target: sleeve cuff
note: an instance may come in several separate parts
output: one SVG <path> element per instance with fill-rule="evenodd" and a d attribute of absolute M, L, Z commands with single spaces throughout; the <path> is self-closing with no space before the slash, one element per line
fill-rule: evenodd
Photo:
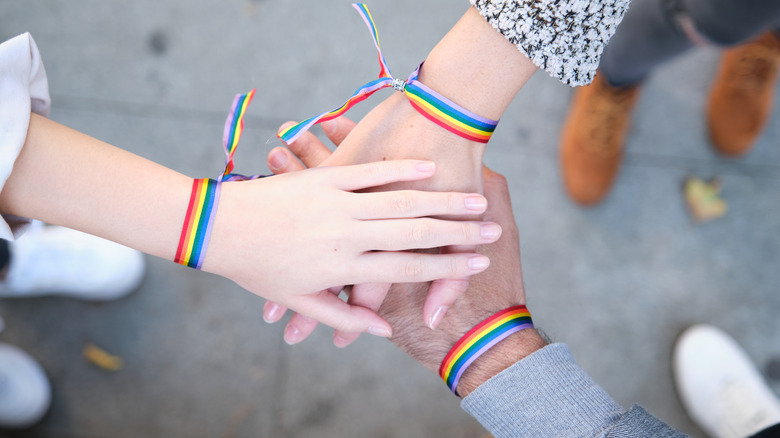
<path fill-rule="evenodd" d="M 29 125 L 31 111 L 47 117 L 50 109 L 50 99 L 46 75 L 37 46 L 29 33 L 25 33 L 0 44 L 0 190 L 4 185 L 13 170 L 13 165 L 24 145 Z M 25 225 L 29 223 L 29 219 L 3 215 L 0 221 L 0 239 L 12 240 L 21 234 Z"/>
<path fill-rule="evenodd" d="M 591 82 L 596 72 L 604 47 L 612 36 L 628 8 L 629 0 L 470 0 L 471 3 L 488 22 L 501 33 L 537 66 L 570 86 L 584 85 Z"/>
<path fill-rule="evenodd" d="M 461 407 L 474 417 L 497 438 L 508 437 L 587 436 L 605 435 L 615 424 L 625 412 L 575 361 L 565 344 L 551 344 L 541 349 L 490 379 L 462 400 Z"/>

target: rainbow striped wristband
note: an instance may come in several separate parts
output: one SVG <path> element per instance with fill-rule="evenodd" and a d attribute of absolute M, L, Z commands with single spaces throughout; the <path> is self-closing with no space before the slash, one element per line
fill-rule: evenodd
<path fill-rule="evenodd" d="M 460 378 L 468 367 L 479 357 L 495 345 L 512 334 L 526 328 L 534 328 L 530 313 L 525 305 L 518 305 L 501 311 L 486 319 L 466 333 L 451 349 L 444 358 L 439 369 L 439 374 L 453 393 L 457 395 L 456 391 Z"/>
<path fill-rule="evenodd" d="M 357 89 L 345 103 L 334 109 L 303 121 L 286 129 L 278 134 L 279 138 L 289 145 L 314 125 L 333 119 L 343 114 L 356 104 L 366 99 L 378 90 L 391 87 L 405 94 L 413 107 L 425 117 L 447 130 L 471 141 L 487 143 L 491 137 L 499 121 L 485 118 L 471 112 L 449 100 L 418 81 L 419 71 L 423 64 L 418 67 L 406 81 L 393 78 L 380 48 L 376 27 L 368 7 L 360 2 L 352 5 L 362 17 L 370 32 L 377 50 L 380 67 L 379 78 L 368 83 Z"/>
<path fill-rule="evenodd" d="M 254 88 L 249 93 L 236 95 L 226 121 L 223 136 L 223 146 L 226 156 L 226 162 L 224 172 L 216 179 L 194 179 L 191 194 L 174 262 L 197 269 L 201 269 L 210 237 L 220 195 L 222 182 L 251 180 L 265 177 L 261 175 L 246 176 L 239 174 L 231 173 L 234 168 L 234 155 L 243 131 L 243 118 L 255 92 Z"/>
<path fill-rule="evenodd" d="M 204 259 L 217 209 L 221 186 L 221 182 L 211 179 L 194 179 L 191 195 L 174 262 L 197 269 L 201 269 Z"/>

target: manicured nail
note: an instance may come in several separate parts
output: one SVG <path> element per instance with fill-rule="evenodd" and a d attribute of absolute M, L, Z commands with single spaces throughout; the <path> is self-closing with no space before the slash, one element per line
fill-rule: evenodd
<path fill-rule="evenodd" d="M 502 229 L 499 224 L 490 223 L 482 223 L 481 234 L 482 238 L 490 240 L 494 240 L 501 236 Z"/>
<path fill-rule="evenodd" d="M 285 329 L 284 337 L 284 341 L 289 345 L 295 345 L 301 341 L 300 336 L 300 331 L 296 327 L 291 325 Z"/>
<path fill-rule="evenodd" d="M 269 158 L 269 164 L 272 170 L 279 170 L 284 168 L 288 162 L 288 158 L 286 154 L 280 151 L 273 153 Z"/>
<path fill-rule="evenodd" d="M 487 268 L 490 263 L 489 258 L 482 256 L 474 256 L 469 259 L 468 264 L 469 268 L 475 271 L 481 271 Z"/>
<path fill-rule="evenodd" d="M 470 195 L 465 198 L 465 203 L 466 209 L 473 211 L 479 211 L 481 212 L 485 210 L 487 206 L 487 200 L 483 196 L 479 195 Z"/>
<path fill-rule="evenodd" d="M 433 162 L 428 161 L 424 161 L 416 164 L 416 170 L 423 173 L 431 173 L 435 172 L 436 168 L 435 163 Z"/>
<path fill-rule="evenodd" d="M 428 326 L 432 329 L 436 329 L 448 309 L 448 306 L 439 306 L 436 310 L 431 317 Z"/>
<path fill-rule="evenodd" d="M 392 332 L 388 329 L 383 327 L 369 327 L 367 331 L 371 334 L 377 336 L 386 338 L 390 338 L 392 336 Z"/>
<path fill-rule="evenodd" d="M 274 323 L 278 321 L 282 316 L 281 307 L 274 303 L 269 302 L 265 306 L 264 312 L 263 314 L 263 318 L 266 323 Z"/>
<path fill-rule="evenodd" d="M 334 119 L 321 123 L 321 126 L 325 134 L 328 135 L 334 134 L 337 130 L 338 124 L 338 120 Z"/>
<path fill-rule="evenodd" d="M 334 345 L 339 348 L 345 348 L 349 344 L 348 340 L 341 336 L 337 334 L 335 335 L 334 336 Z"/>

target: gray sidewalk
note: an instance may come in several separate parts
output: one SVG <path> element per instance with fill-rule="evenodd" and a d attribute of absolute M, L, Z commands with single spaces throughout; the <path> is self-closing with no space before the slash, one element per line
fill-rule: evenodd
<path fill-rule="evenodd" d="M 730 332 L 762 367 L 780 352 L 780 110 L 750 155 L 736 161 L 718 157 L 708 146 L 702 111 L 719 54 L 711 49 L 699 49 L 657 71 L 643 90 L 617 186 L 605 204 L 587 211 L 571 204 L 562 191 L 556 143 L 572 91 L 541 71 L 526 85 L 507 112 L 486 153 L 485 164 L 508 177 L 519 227 L 528 299 L 536 324 L 555 340 L 567 343 L 582 366 L 624 407 L 637 402 L 672 425 L 694 436 L 704 436 L 683 412 L 672 385 L 670 355 L 675 336 L 691 323 L 710 322 Z M 120 301 L 98 305 L 57 298 L 0 301 L 0 314 L 7 326 L 0 339 L 24 348 L 42 363 L 54 385 L 53 407 L 43 422 L 23 437 L 482 437 L 487 433 L 465 413 L 437 376 L 418 365 L 384 340 L 365 336 L 344 351 L 331 346 L 329 331 L 321 328 L 306 342 L 291 348 L 282 341 L 283 324 L 268 326 L 262 320 L 262 300 L 223 279 L 148 257 L 149 273 L 138 292 Z M 246 131 L 237 155 L 239 173 L 266 171 L 264 154 L 277 145 L 275 129 L 287 119 L 301 119 L 333 107 L 378 73 L 375 52 L 364 25 L 346 0 L 288 1 L 228 0 L 219 2 L 138 0 L 127 2 L 37 0 L 0 2 L 1 40 L 29 30 L 38 44 L 49 76 L 54 120 L 197 178 L 216 175 L 222 167 L 221 128 L 234 94 L 259 89 L 246 117 Z M 407 75 L 468 7 L 466 0 L 396 0 L 370 3 L 388 63 L 398 76 Z M 693 225 L 684 208 L 680 186 L 687 175 L 721 178 L 730 210 L 724 218 L 702 225 Z M 125 359 L 123 370 L 110 374 L 84 362 L 80 350 L 89 341 Z M 349 115 L 356 120 L 389 94 L 389 90 L 358 106 Z"/>

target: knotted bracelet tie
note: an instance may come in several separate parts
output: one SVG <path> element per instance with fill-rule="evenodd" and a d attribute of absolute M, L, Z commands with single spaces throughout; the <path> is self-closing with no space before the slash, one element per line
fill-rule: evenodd
<path fill-rule="evenodd" d="M 378 53 L 380 68 L 379 78 L 366 84 L 358 89 L 343 105 L 330 111 L 311 118 L 290 127 L 278 134 L 279 138 L 288 144 L 292 143 L 301 135 L 315 125 L 335 118 L 343 114 L 355 105 L 369 97 L 378 90 L 391 87 L 405 94 L 413 107 L 425 117 L 447 130 L 469 140 L 482 143 L 488 142 L 497 125 L 498 121 L 488 119 L 475 114 L 456 104 L 418 81 L 419 72 L 424 62 L 412 73 L 406 81 L 393 78 L 382 53 L 378 39 L 377 30 L 370 12 L 366 5 L 361 3 L 352 4 L 365 22 L 371 34 Z"/>
<path fill-rule="evenodd" d="M 223 146 L 226 156 L 226 163 L 224 171 L 216 180 L 206 178 L 193 180 L 191 194 L 174 262 L 196 269 L 201 269 L 210 237 L 220 195 L 222 182 L 248 180 L 262 178 L 263 175 L 246 176 L 232 173 L 234 166 L 233 158 L 243 130 L 243 117 L 249 104 L 254 96 L 256 90 L 252 89 L 249 93 L 236 95 L 225 125 L 223 137 Z"/>

